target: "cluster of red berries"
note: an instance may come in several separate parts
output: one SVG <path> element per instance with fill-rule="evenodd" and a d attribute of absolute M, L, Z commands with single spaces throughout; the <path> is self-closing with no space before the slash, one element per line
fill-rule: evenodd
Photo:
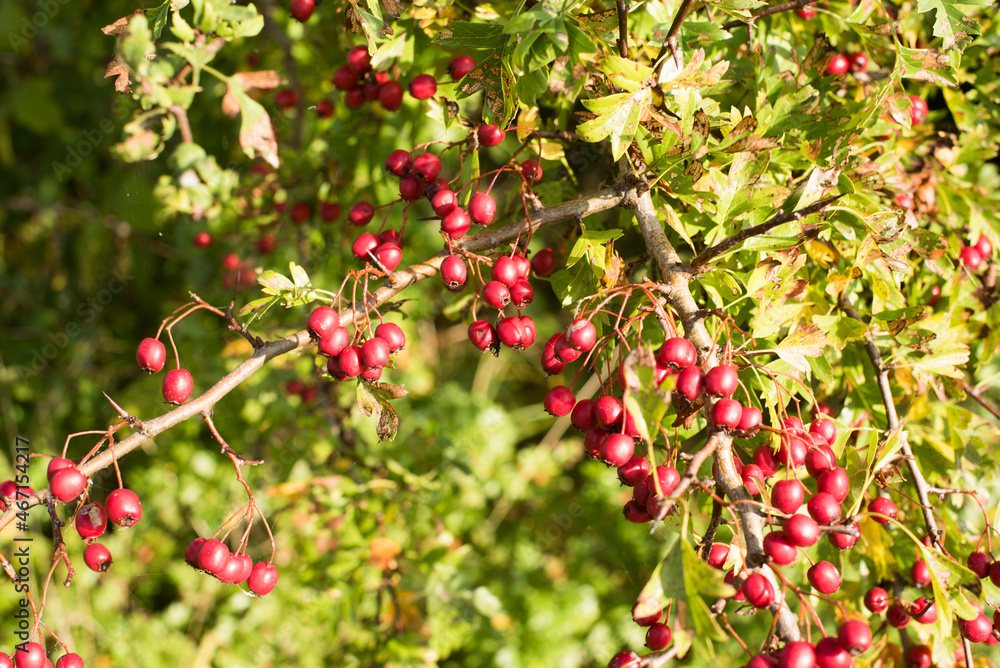
<path fill-rule="evenodd" d="M 246 583 L 250 592 L 258 596 L 263 596 L 271 592 L 277 584 L 278 570 L 272 563 L 263 561 L 254 563 L 251 557 L 243 551 L 231 552 L 221 540 L 215 538 L 207 539 L 199 537 L 193 540 L 184 551 L 184 559 L 191 566 L 215 577 L 224 583 L 238 585 Z"/>
<path fill-rule="evenodd" d="M 497 310 L 498 316 L 495 326 L 485 319 L 477 319 L 468 326 L 468 338 L 478 350 L 497 352 L 500 344 L 516 350 L 527 348 L 535 341 L 537 332 L 534 320 L 529 316 L 521 315 L 521 309 L 531 303 L 534 297 L 534 290 L 529 281 L 532 264 L 523 254 L 516 253 L 496 258 L 491 269 L 490 280 L 483 285 L 480 295 L 487 305 Z M 452 254 L 442 264 L 442 279 L 450 290 L 457 290 L 464 286 L 466 270 L 464 262 Z M 504 309 L 512 303 L 516 309 L 518 315 L 504 316 Z"/>
<path fill-rule="evenodd" d="M 180 405 L 189 399 L 193 391 L 193 377 L 189 371 L 182 368 L 167 371 L 162 386 L 162 395 L 166 402 L 175 405 Z M 163 369 L 166 358 L 166 350 L 164 344 L 157 339 L 147 338 L 139 343 L 136 354 L 136 359 L 141 369 L 150 373 L 157 373 Z"/>
<path fill-rule="evenodd" d="M 984 263 L 989 263 L 992 253 L 993 247 L 989 239 L 981 234 L 976 244 L 963 247 L 960 254 L 960 262 L 970 270 L 975 271 L 980 269 Z"/>
<path fill-rule="evenodd" d="M 327 370 L 336 380 L 343 381 L 357 377 L 370 382 L 377 382 L 381 377 L 383 368 L 390 363 L 391 355 L 405 347 L 405 335 L 399 326 L 390 322 L 382 322 L 375 330 L 375 335 L 363 342 L 352 346 L 352 339 L 346 327 L 341 325 L 338 312 L 331 307 L 324 305 L 316 308 L 309 317 L 307 328 L 313 338 L 318 341 L 320 353 L 327 358 Z"/>
<path fill-rule="evenodd" d="M 13 652 L 14 657 L 13 661 L 8 654 L 0 652 L 0 668 L 48 668 L 53 668 L 53 664 L 47 656 L 44 645 L 34 642 L 27 642 Z M 67 653 L 57 660 L 54 668 L 84 668 L 83 658 L 74 653 Z"/>
<path fill-rule="evenodd" d="M 868 68 L 869 64 L 869 58 L 864 52 L 849 52 L 847 53 L 837 53 L 827 66 L 827 73 L 831 75 L 841 75 L 848 72 L 859 73 L 865 72 Z"/>

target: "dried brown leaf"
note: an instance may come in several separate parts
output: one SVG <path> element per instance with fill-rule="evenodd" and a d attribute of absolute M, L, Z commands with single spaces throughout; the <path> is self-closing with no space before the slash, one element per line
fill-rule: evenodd
<path fill-rule="evenodd" d="M 140 8 L 128 15 L 117 20 L 113 23 L 103 27 L 101 30 L 106 35 L 112 35 L 116 36 L 126 34 L 128 25 L 132 18 L 139 15 L 145 15 L 147 11 L 145 8 Z"/>
<path fill-rule="evenodd" d="M 130 80 L 128 67 L 120 55 L 116 55 L 106 68 L 104 78 L 112 77 L 116 77 L 115 84 L 115 89 L 120 93 L 127 93 L 131 92 Z"/>

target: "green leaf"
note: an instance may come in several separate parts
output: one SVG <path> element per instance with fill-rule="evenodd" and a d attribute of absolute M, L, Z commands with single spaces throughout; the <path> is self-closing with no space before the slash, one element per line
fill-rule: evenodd
<path fill-rule="evenodd" d="M 981 34 L 980 25 L 956 5 L 970 5 L 987 7 L 992 4 L 992 0 L 963 0 L 959 3 L 952 0 L 917 0 L 917 10 L 922 13 L 936 11 L 936 19 L 933 25 L 933 35 L 943 39 L 944 50 L 957 49 L 962 52 L 971 42 L 973 38 Z"/>
<path fill-rule="evenodd" d="M 294 262 L 290 262 L 290 269 L 293 281 L 295 286 L 300 288 L 309 287 L 310 285 L 310 280 L 306 271 L 299 265 Z"/>
<path fill-rule="evenodd" d="M 286 291 L 294 290 L 295 284 L 286 277 L 272 270 L 266 270 L 256 280 L 263 286 L 263 290 L 266 294 L 275 295 L 279 295 Z"/>
<path fill-rule="evenodd" d="M 579 125 L 576 129 L 582 140 L 595 143 L 610 137 L 613 157 L 617 162 L 635 139 L 641 113 L 652 100 L 652 91 L 648 88 L 643 88 L 636 92 L 617 94 L 602 98 L 581 101 L 585 106 L 599 117 Z"/>
<path fill-rule="evenodd" d="M 822 356 L 827 343 L 825 335 L 820 331 L 817 325 L 810 325 L 797 330 L 785 338 L 776 348 L 776 352 L 781 359 L 807 375 L 810 371 L 810 367 L 806 358 Z"/>
<path fill-rule="evenodd" d="M 901 68 L 902 78 L 909 78 L 942 86 L 958 86 L 955 75 L 954 64 L 952 56 L 933 49 L 910 49 L 897 43 L 897 70 Z M 957 52 L 952 53 L 956 55 L 957 60 Z"/>
<path fill-rule="evenodd" d="M 487 23 L 475 23 L 464 21 L 451 21 L 446 29 L 441 31 L 434 39 L 435 43 L 450 47 L 473 49 L 482 49 L 497 50 L 503 47 L 507 40 L 503 24 Z"/>
<path fill-rule="evenodd" d="M 854 341 L 862 338 L 868 330 L 868 326 L 862 322 L 843 314 L 826 316 L 815 315 L 812 319 L 814 324 L 818 326 L 821 332 L 825 334 L 830 344 L 838 350 L 842 350 L 848 342 Z"/>
<path fill-rule="evenodd" d="M 609 83 L 628 92 L 636 92 L 653 74 L 652 68 L 618 56 L 608 56 L 603 60 L 601 67 Z"/>

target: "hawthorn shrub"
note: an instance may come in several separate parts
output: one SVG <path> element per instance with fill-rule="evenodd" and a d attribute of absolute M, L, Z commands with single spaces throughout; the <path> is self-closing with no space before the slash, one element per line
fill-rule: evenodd
<path fill-rule="evenodd" d="M 999 27 L 988 3 L 692 2 L 491 5 L 295 2 L 236 5 L 172 0 L 122 17 L 70 7 L 33 13 L 26 2 L 3 9 L 17 80 L 4 99 L 15 127 L 43 136 L 70 113 L 88 130 L 39 150 L 8 132 L 0 160 L 22 167 L 4 184 L 6 327 L 13 340 L 2 371 L 13 389 L 1 405 L 12 448 L 10 480 L 1 487 L 9 648 L 19 668 L 126 663 L 241 665 L 554 665 L 663 666 L 675 661 L 803 668 L 860 665 L 948 666 L 994 658 L 1000 565 L 993 552 L 998 484 L 997 304 Z M 80 90 L 99 113 L 56 104 L 52 91 Z M 71 33 L 83 48 L 70 55 L 58 38 Z M 91 82 L 103 65 L 105 89 Z"/>

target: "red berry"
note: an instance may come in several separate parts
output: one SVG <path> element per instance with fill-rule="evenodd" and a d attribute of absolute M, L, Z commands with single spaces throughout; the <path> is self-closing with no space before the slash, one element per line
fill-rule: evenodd
<path fill-rule="evenodd" d="M 455 208 L 452 212 L 445 216 L 441 223 L 441 230 L 447 234 L 450 238 L 455 239 L 459 238 L 465 234 L 469 229 L 471 225 L 471 219 L 464 209 L 459 208 Z"/>
<path fill-rule="evenodd" d="M 515 349 L 520 349 L 524 347 L 526 333 L 523 325 L 519 317 L 507 317 L 498 321 L 496 330 L 498 338 L 503 345 Z"/>
<path fill-rule="evenodd" d="M 383 367 L 388 363 L 390 354 L 388 344 L 380 338 L 376 337 L 367 340 L 360 348 L 362 364 L 366 367 Z"/>
<path fill-rule="evenodd" d="M 800 547 L 808 547 L 816 543 L 821 533 L 817 522 L 812 518 L 807 515 L 797 514 L 787 520 L 784 525 L 784 531 L 790 542 Z"/>
<path fill-rule="evenodd" d="M 832 636 L 824 638 L 817 643 L 815 648 L 816 662 L 817 668 L 850 668 L 853 663 L 852 659 L 849 653 L 841 647 L 837 638 Z"/>
<path fill-rule="evenodd" d="M 518 269 L 520 277 L 526 280 L 530 279 L 531 267 L 531 263 L 524 255 L 518 254 L 514 254 L 512 257 Z"/>
<path fill-rule="evenodd" d="M 372 220 L 374 213 L 373 207 L 367 201 L 360 201 L 351 207 L 348 214 L 348 220 L 355 226 L 360 227 L 365 225 Z"/>
<path fill-rule="evenodd" d="M 565 386 L 561 385 L 548 390 L 543 403 L 545 411 L 554 416 L 559 417 L 569 414 L 572 410 L 576 401 L 574 395 L 570 389 Z"/>
<path fill-rule="evenodd" d="M 974 270 L 978 268 L 983 263 L 983 257 L 977 247 L 973 246 L 967 246 L 962 249 L 960 256 L 961 263 Z"/>
<path fill-rule="evenodd" d="M 849 67 L 851 72 L 858 73 L 866 71 L 868 69 L 869 59 L 867 55 L 861 51 L 857 53 L 848 54 Z"/>
<path fill-rule="evenodd" d="M 747 437 L 755 434 L 762 423 L 762 414 L 759 408 L 751 406 L 744 406 L 742 411 L 738 429 L 746 433 Z"/>
<path fill-rule="evenodd" d="M 180 405 L 189 399 L 193 391 L 193 379 L 191 373 L 185 369 L 175 369 L 170 371 L 165 375 L 162 387 L 162 394 L 165 401 L 171 404 Z"/>
<path fill-rule="evenodd" d="M 817 481 L 817 492 L 821 493 L 825 492 L 829 494 L 839 503 L 845 500 L 849 491 L 849 478 L 845 469 L 838 466 L 820 475 Z"/>
<path fill-rule="evenodd" d="M 391 111 L 398 110 L 402 104 L 404 90 L 401 85 L 396 81 L 392 80 L 381 85 L 378 90 L 378 101 L 386 110 Z"/>
<path fill-rule="evenodd" d="M 960 618 L 958 621 L 958 627 L 962 636 L 971 642 L 980 643 L 987 641 L 992 633 L 993 629 L 992 623 L 983 613 L 979 613 L 977 617 L 972 620 L 965 620 Z"/>
<path fill-rule="evenodd" d="M 997 561 L 990 565 L 989 576 L 994 585 L 1000 586 L 1000 561 Z"/>
<path fill-rule="evenodd" d="M 690 366 L 680 371 L 676 378 L 676 382 L 675 389 L 689 401 L 693 401 L 700 396 L 705 386 L 703 373 L 700 367 L 694 366 Z"/>
<path fill-rule="evenodd" d="M 911 125 L 917 125 L 923 122 L 929 111 L 926 103 L 920 96 L 912 95 L 908 98 L 911 104 L 909 111 L 911 120 Z"/>
<path fill-rule="evenodd" d="M 597 339 L 596 328 L 590 320 L 583 318 L 577 318 L 571 322 L 566 331 L 566 342 L 573 349 L 584 352 L 588 352 L 593 349 Z"/>
<path fill-rule="evenodd" d="M 414 165 L 414 160 L 410 152 L 398 149 L 390 153 L 385 162 L 385 167 L 387 171 L 396 176 L 400 177 L 404 176 L 410 172 Z"/>
<path fill-rule="evenodd" d="M 930 648 L 926 645 L 917 645 L 910 648 L 906 656 L 908 668 L 931 668 L 932 662 L 932 653 Z"/>
<path fill-rule="evenodd" d="M 795 468 L 804 464 L 808 450 L 808 447 L 803 439 L 786 433 L 781 436 L 779 451 L 777 454 L 778 461 L 790 468 Z"/>
<path fill-rule="evenodd" d="M 483 287 L 482 294 L 484 301 L 495 309 L 502 310 L 506 305 L 510 303 L 511 296 L 508 287 L 499 281 L 494 280 L 489 282 Z"/>
<path fill-rule="evenodd" d="M 779 654 L 778 668 L 815 668 L 816 664 L 816 656 L 813 647 L 810 643 L 802 641 L 797 641 L 786 644 Z"/>
<path fill-rule="evenodd" d="M 199 559 L 200 551 L 207 539 L 199 537 L 191 541 L 185 550 L 184 555 L 185 560 L 190 566 L 199 567 Z"/>
<path fill-rule="evenodd" d="M 395 243 L 382 243 L 376 249 L 374 255 L 379 264 L 388 272 L 392 272 L 401 264 L 402 258 L 402 251 Z"/>
<path fill-rule="evenodd" d="M 438 217 L 443 219 L 457 209 L 457 198 L 453 192 L 445 189 L 437 192 L 431 199 L 431 205 Z"/>
<path fill-rule="evenodd" d="M 286 88 L 279 91 L 275 94 L 275 104 L 280 109 L 285 110 L 293 108 L 297 106 L 299 99 L 298 91 Z"/>
<path fill-rule="evenodd" d="M 990 571 L 991 559 L 986 553 L 980 551 L 976 551 L 969 554 L 967 561 L 967 565 L 970 570 L 980 578 L 984 578 L 988 576 Z"/>
<path fill-rule="evenodd" d="M 415 174 L 408 174 L 401 179 L 399 185 L 399 193 L 402 199 L 408 201 L 414 201 L 420 198 L 423 193 L 423 183 L 420 177 Z"/>
<path fill-rule="evenodd" d="M 788 565 L 794 562 L 798 555 L 798 551 L 797 546 L 788 539 L 783 531 L 773 531 L 764 537 L 763 544 L 764 551 L 773 561 L 776 565 Z"/>
<path fill-rule="evenodd" d="M 510 288 L 519 280 L 519 273 L 517 264 L 513 258 L 509 256 L 501 256 L 494 261 L 490 275 L 493 280 L 501 283 Z"/>
<path fill-rule="evenodd" d="M 556 263 L 556 257 L 554 251 L 550 248 L 544 248 L 535 253 L 531 260 L 531 267 L 538 276 L 548 276 L 555 269 Z"/>
<path fill-rule="evenodd" d="M 653 475 L 647 478 L 646 483 L 650 496 L 656 496 L 657 492 L 656 483 L 659 483 L 660 492 L 663 497 L 668 497 L 673 493 L 680 481 L 680 475 L 676 469 L 670 466 L 661 465 L 656 468 L 656 478 L 654 482 Z"/>
<path fill-rule="evenodd" d="M 623 413 L 623 407 L 620 401 L 616 397 L 604 395 L 594 402 L 594 416 L 596 421 L 599 426 L 605 429 L 609 429 L 619 422 Z"/>
<path fill-rule="evenodd" d="M 735 368 L 729 365 L 721 364 L 710 369 L 705 375 L 705 390 L 710 394 L 716 396 L 730 397 L 734 393 L 738 386 L 738 375 Z"/>
<path fill-rule="evenodd" d="M 112 563 L 112 556 L 107 547 L 99 543 L 92 543 L 85 548 L 84 553 L 84 560 L 88 568 L 96 572 L 106 572 Z"/>
<path fill-rule="evenodd" d="M 413 78 L 408 85 L 410 95 L 419 100 L 424 100 L 430 98 L 436 93 L 437 87 L 437 83 L 434 77 L 429 74 L 420 74 Z"/>
<path fill-rule="evenodd" d="M 854 535 L 846 533 L 828 533 L 827 536 L 828 540 L 833 546 L 839 550 L 845 550 L 850 548 L 857 543 L 859 539 L 859 535 Z"/>
<path fill-rule="evenodd" d="M 911 614 L 912 618 L 917 622 L 923 624 L 931 624 L 937 621 L 938 617 L 936 605 L 933 600 L 926 597 L 920 597 L 913 602 L 913 606 Z"/>
<path fill-rule="evenodd" d="M 533 301 L 534 293 L 534 289 L 528 281 L 520 279 L 510 288 L 511 297 L 511 301 L 516 307 L 521 308 L 529 304 Z"/>
<path fill-rule="evenodd" d="M 808 502 L 807 507 L 810 516 L 822 525 L 830 524 L 841 516 L 842 511 L 838 502 L 828 493 L 822 492 L 814 495 Z"/>
<path fill-rule="evenodd" d="M 28 642 L 23 644 L 23 649 L 19 649 L 15 651 L 15 664 L 17 668 L 43 668 L 47 660 L 46 652 L 43 646 L 35 642 Z"/>
<path fill-rule="evenodd" d="M 448 71 L 451 76 L 456 81 L 462 78 L 476 67 L 476 62 L 471 56 L 465 55 L 459 55 L 452 59 L 448 67 Z"/>
<path fill-rule="evenodd" d="M 107 514 L 103 506 L 100 503 L 94 502 L 82 506 L 76 515 L 75 522 L 76 529 L 81 538 L 86 539 L 94 538 L 104 533 L 107 526 Z"/>
<path fill-rule="evenodd" d="M 347 329 L 343 326 L 339 326 L 334 329 L 324 338 L 320 340 L 318 347 L 319 353 L 327 357 L 337 357 L 350 344 L 350 335 Z"/>
<path fill-rule="evenodd" d="M 718 427 L 725 429 L 734 429 L 738 427 L 742 414 L 742 406 L 738 401 L 730 399 L 720 399 L 712 406 L 711 413 L 712 422 Z"/>
<path fill-rule="evenodd" d="M 918 559 L 911 568 L 910 573 L 911 581 L 918 587 L 924 586 L 931 583 L 931 573 L 930 568 L 926 561 L 922 559 Z"/>
<path fill-rule="evenodd" d="M 364 105 L 365 99 L 364 93 L 361 87 L 355 87 L 346 91 L 344 97 L 344 102 L 349 109 L 357 109 Z"/>
<path fill-rule="evenodd" d="M 84 668 L 84 663 L 82 658 L 80 655 L 73 653 L 68 653 L 59 658 L 56 664 L 55 668 Z"/>
<path fill-rule="evenodd" d="M 200 248 L 205 248 L 211 244 L 212 238 L 208 232 L 202 231 L 195 234 L 193 241 L 195 247 Z"/>
<path fill-rule="evenodd" d="M 492 325 L 486 321 L 480 320 L 471 323 L 468 329 L 468 337 L 475 347 L 481 350 L 486 350 L 492 346 L 496 340 L 496 333 Z"/>
<path fill-rule="evenodd" d="M 329 305 L 322 305 L 313 310 L 308 320 L 307 329 L 314 338 L 319 339 L 327 338 L 336 329 L 340 326 L 340 322 L 339 313 Z"/>
<path fill-rule="evenodd" d="M 478 193 L 472 197 L 469 206 L 468 211 L 472 221 L 482 225 L 488 225 L 492 223 L 497 210 L 496 202 L 488 193 Z"/>
<path fill-rule="evenodd" d="M 290 216 L 293 222 L 300 224 L 304 222 L 310 218 L 312 214 L 310 206 L 306 203 L 300 202 L 293 205 L 290 212 Z"/>
<path fill-rule="evenodd" d="M 601 458 L 607 465 L 617 467 L 622 465 L 629 461 L 633 455 L 635 450 L 635 442 L 631 437 L 621 433 L 612 433 L 605 438 L 602 444 L 600 454 Z"/>
<path fill-rule="evenodd" d="M 815 6 L 811 4 L 800 8 L 796 10 L 797 14 L 802 18 L 806 20 L 812 19 L 816 15 L 816 11 Z"/>
<path fill-rule="evenodd" d="M 260 596 L 266 595 L 272 591 L 276 585 L 278 580 L 278 571 L 271 563 L 265 562 L 259 562 L 253 566 L 251 573 L 248 579 L 248 586 L 251 592 Z"/>
<path fill-rule="evenodd" d="M 763 485 L 764 475 L 759 466 L 755 464 L 747 464 L 741 472 L 741 477 L 743 484 L 747 489 L 750 496 L 756 496 L 760 494 L 760 490 Z"/>
<path fill-rule="evenodd" d="M 594 402 L 588 398 L 577 402 L 572 411 L 571 416 L 571 423 L 579 430 L 585 432 L 595 427 L 597 423 L 594 414 Z"/>
<path fill-rule="evenodd" d="M 808 474 L 814 479 L 818 478 L 825 473 L 833 469 L 837 466 L 836 456 L 831 448 L 827 444 L 809 449 L 806 454 L 805 464 Z"/>
<path fill-rule="evenodd" d="M 60 470 L 73 467 L 74 465 L 73 461 L 71 460 L 60 457 L 52 457 L 47 467 L 47 480 L 51 485 L 54 475 Z"/>
<path fill-rule="evenodd" d="M 477 134 L 480 145 L 487 148 L 499 145 L 505 139 L 505 131 L 501 130 L 498 126 L 490 124 L 484 124 L 478 128 Z"/>
<path fill-rule="evenodd" d="M 871 518 L 876 522 L 884 525 L 889 523 L 890 519 L 895 519 L 898 512 L 896 505 L 889 497 L 883 496 L 877 496 L 868 504 L 868 511 L 875 514 Z"/>
<path fill-rule="evenodd" d="M 621 651 L 614 655 L 608 664 L 608 668 L 638 668 L 640 657 L 632 651 Z"/>
<path fill-rule="evenodd" d="M 835 566 L 831 563 L 827 561 L 819 561 L 810 568 L 807 573 L 809 581 L 814 588 L 825 594 L 831 594 L 839 590 L 841 583 L 841 575 Z"/>
<path fill-rule="evenodd" d="M 623 516 L 630 522 L 640 524 L 649 522 L 653 519 L 647 512 L 644 507 L 641 507 L 634 499 L 627 502 L 623 508 Z"/>
<path fill-rule="evenodd" d="M 213 574 L 217 574 L 222 572 L 229 560 L 230 552 L 226 545 L 217 539 L 213 538 L 205 541 L 202 545 L 198 555 L 198 564 L 201 569 Z"/>
<path fill-rule="evenodd" d="M 766 607 L 772 603 L 774 599 L 774 591 L 772 586 L 765 576 L 759 573 L 751 573 L 743 583 L 741 590 L 747 601 L 749 603 L 756 608 L 761 609 Z"/>
<path fill-rule="evenodd" d="M 980 235 L 975 246 L 975 247 L 980 253 L 984 260 L 991 257 L 993 248 L 989 239 L 984 235 Z"/>
<path fill-rule="evenodd" d="M 149 338 L 145 338 L 140 343 L 137 349 L 136 358 L 140 368 L 150 373 L 156 373 L 163 369 L 166 357 L 166 350 L 164 344 L 157 339 Z"/>
<path fill-rule="evenodd" d="M 454 291 L 459 290 L 466 285 L 468 273 L 466 264 L 459 256 L 450 255 L 443 260 L 441 267 L 441 274 L 442 280 L 448 289 Z"/>
<path fill-rule="evenodd" d="M 697 352 L 694 345 L 689 341 L 682 337 L 674 337 L 667 340 L 659 350 L 658 355 L 661 361 L 666 365 L 676 369 L 682 369 L 691 366 L 697 362 Z"/>
<path fill-rule="evenodd" d="M 619 479 L 622 484 L 630 487 L 634 487 L 644 482 L 648 476 L 650 471 L 650 464 L 646 458 L 634 454 L 626 463 L 619 466 L 617 471 Z"/>
<path fill-rule="evenodd" d="M 51 492 L 61 501 L 68 502 L 78 497 L 84 490 L 87 483 L 87 479 L 79 470 L 74 467 L 66 467 L 58 471 L 53 475 L 51 483 Z"/>
<path fill-rule="evenodd" d="M 770 477 L 775 474 L 779 467 L 779 463 L 775 453 L 771 450 L 770 446 L 765 443 L 760 445 L 755 449 L 753 457 L 754 462 L 761 470 L 765 477 Z"/>
<path fill-rule="evenodd" d="M 898 207 L 909 210 L 912 210 L 914 206 L 913 198 L 908 194 L 904 193 L 897 193 L 894 198 L 894 202 Z"/>
<path fill-rule="evenodd" d="M 357 76 L 348 66 L 344 65 L 339 67 L 335 72 L 332 81 L 335 87 L 342 91 L 347 91 L 357 86 L 358 82 Z"/>
<path fill-rule="evenodd" d="M 372 233 L 364 232 L 355 241 L 352 246 L 352 253 L 360 260 L 364 262 L 368 261 L 370 253 L 378 247 L 379 243 L 378 239 Z"/>
<path fill-rule="evenodd" d="M 772 505 L 780 511 L 787 514 L 794 514 L 801 506 L 804 500 L 804 488 L 798 480 L 794 479 L 777 481 L 772 487 L 771 498 Z"/>
<path fill-rule="evenodd" d="M 710 566 L 719 569 L 723 568 L 730 552 L 730 546 L 723 543 L 713 543 L 710 549 L 710 553 L 707 562 Z"/>
<path fill-rule="evenodd" d="M 887 592 L 883 589 L 879 587 L 873 587 L 866 592 L 864 599 L 864 604 L 867 609 L 874 613 L 879 613 L 886 609 L 890 600 Z"/>
<path fill-rule="evenodd" d="M 405 346 L 406 340 L 404 332 L 397 324 L 390 322 L 384 322 L 376 327 L 375 334 L 376 337 L 386 342 L 390 353 L 396 353 Z"/>
<path fill-rule="evenodd" d="M 142 519 L 142 508 L 140 499 L 133 491 L 122 488 L 113 491 L 106 499 L 105 503 L 109 518 L 114 524 L 124 528 L 132 527 Z"/>
<path fill-rule="evenodd" d="M 336 359 L 340 373 L 348 378 L 355 378 L 359 376 L 364 369 L 361 359 L 360 347 L 355 346 L 347 346 L 337 358 L 330 359 Z"/>
<path fill-rule="evenodd" d="M 354 74 L 361 74 L 368 71 L 371 67 L 371 58 L 366 45 L 352 47 L 346 54 L 347 65 Z"/>
<path fill-rule="evenodd" d="M 315 9 L 315 4 L 314 0 L 291 0 L 290 9 L 291 15 L 297 20 L 304 23 L 311 17 Z"/>
<path fill-rule="evenodd" d="M 426 181 L 430 182 L 437 178 L 441 170 L 441 164 L 439 158 L 435 155 L 431 153 L 424 153 L 415 157 L 413 163 L 413 170 Z"/>
<path fill-rule="evenodd" d="M 535 323 L 533 319 L 529 316 L 521 316 L 520 318 L 521 324 L 524 330 L 524 335 L 521 346 L 526 348 L 533 344 L 536 338 L 537 334 Z"/>
<path fill-rule="evenodd" d="M 809 434 L 818 434 L 826 440 L 827 444 L 835 443 L 837 431 L 836 426 L 833 421 L 825 418 L 815 419 L 810 425 L 809 430 Z"/>
<path fill-rule="evenodd" d="M 537 161 L 531 159 L 521 162 L 521 173 L 525 181 L 529 183 L 534 183 L 541 179 L 543 171 L 541 167 Z"/>
<path fill-rule="evenodd" d="M 827 69 L 827 73 L 831 75 L 841 75 L 846 73 L 850 68 L 850 64 L 847 58 L 842 54 L 838 54 L 829 62 Z"/>
<path fill-rule="evenodd" d="M 670 628 L 667 624 L 659 623 L 655 623 L 648 628 L 645 639 L 645 646 L 650 649 L 656 651 L 664 649 L 672 642 L 672 633 Z"/>

